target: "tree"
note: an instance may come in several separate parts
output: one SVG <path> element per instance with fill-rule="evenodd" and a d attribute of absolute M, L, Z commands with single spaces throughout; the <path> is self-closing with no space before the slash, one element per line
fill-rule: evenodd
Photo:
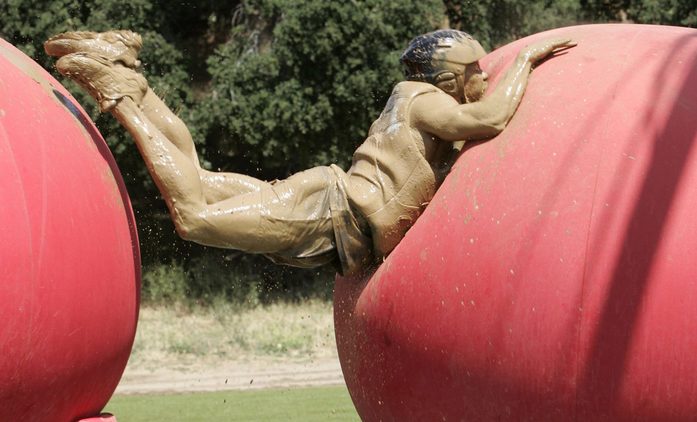
<path fill-rule="evenodd" d="M 580 4 L 583 9 L 583 13 L 586 19 L 593 21 L 598 21 L 602 22 L 615 21 L 625 22 L 628 21 L 627 10 L 633 0 L 580 0 Z"/>
<path fill-rule="evenodd" d="M 697 26 L 697 1 L 693 0 L 645 0 L 632 2 L 628 10 L 628 17 L 638 23 L 651 23 L 669 25 L 674 25 L 694 27 Z"/>
<path fill-rule="evenodd" d="M 396 1 L 327 2 L 320 0 L 258 0 L 244 2 L 238 24 L 233 28 L 230 41 L 220 46 L 208 62 L 212 78 L 210 95 L 203 101 L 195 120 L 205 136 L 206 152 L 223 151 L 213 163 L 214 167 L 252 174 L 266 179 L 283 178 L 296 171 L 320 164 L 339 163 L 346 166 L 353 151 L 364 138 L 371 123 L 378 115 L 394 84 L 401 78 L 398 58 L 401 51 L 415 34 L 435 29 L 440 21 L 440 3 L 432 0 L 420 2 Z"/>
<path fill-rule="evenodd" d="M 528 35 L 550 29 L 579 23 L 581 11 L 578 0 L 534 0 L 526 2 L 521 2 L 514 0 L 482 0 L 478 1 L 464 0 L 444 0 L 445 12 L 450 27 L 468 32 L 478 39 L 487 50 L 493 49 Z"/>
<path fill-rule="evenodd" d="M 697 1 L 693 0 L 579 0 L 585 15 L 588 19 L 603 21 L 619 21 L 652 24 L 675 25 L 693 27 L 697 26 Z"/>

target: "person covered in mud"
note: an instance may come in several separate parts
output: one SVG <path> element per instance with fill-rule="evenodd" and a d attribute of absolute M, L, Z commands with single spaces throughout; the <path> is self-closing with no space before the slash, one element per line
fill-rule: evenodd
<path fill-rule="evenodd" d="M 454 30 L 439 30 L 414 38 L 400 58 L 407 80 L 396 84 L 382 113 L 372 125 L 367 138 L 354 154 L 351 168 L 346 172 L 334 165 L 312 168 L 276 182 L 266 182 L 242 174 L 214 172 L 201 168 L 192 138 L 186 126 L 149 87 L 145 78 L 137 70 L 142 37 L 130 31 L 90 32 L 71 32 L 54 36 L 45 43 L 46 53 L 60 58 L 55 65 L 60 73 L 74 80 L 97 100 L 102 112 L 111 112 L 133 137 L 150 173 L 166 202 L 178 234 L 185 239 L 206 245 L 265 254 L 277 263 L 309 268 L 333 262 L 343 275 L 355 275 L 387 256 L 396 246 L 433 197 L 449 167 L 454 142 L 492 138 L 502 131 L 520 103 L 533 65 L 556 51 L 576 45 L 569 39 L 545 40 L 523 48 L 494 91 L 486 95 L 488 75 L 481 69 L 478 61 L 486 54 L 481 45 L 467 33 Z"/>

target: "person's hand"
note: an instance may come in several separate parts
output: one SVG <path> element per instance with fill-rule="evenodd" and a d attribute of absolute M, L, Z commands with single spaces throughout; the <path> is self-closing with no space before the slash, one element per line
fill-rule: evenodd
<path fill-rule="evenodd" d="M 554 52 L 573 47 L 578 44 L 570 39 L 558 38 L 554 39 L 549 39 L 540 41 L 526 47 L 520 52 L 520 56 L 524 59 L 533 64 L 547 57 Z"/>

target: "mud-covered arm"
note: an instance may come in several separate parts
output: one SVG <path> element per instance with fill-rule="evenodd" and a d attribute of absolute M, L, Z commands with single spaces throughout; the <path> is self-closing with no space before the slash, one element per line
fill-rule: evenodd
<path fill-rule="evenodd" d="M 500 133 L 514 114 L 522 98 L 533 65 L 557 50 L 572 47 L 576 44 L 567 39 L 552 39 L 542 41 L 527 47 L 520 52 L 494 91 L 477 102 L 460 104 L 447 94 L 438 92 L 423 95 L 415 100 L 412 110 L 412 124 L 417 128 L 432 134 L 445 141 L 473 140 L 490 138 Z"/>

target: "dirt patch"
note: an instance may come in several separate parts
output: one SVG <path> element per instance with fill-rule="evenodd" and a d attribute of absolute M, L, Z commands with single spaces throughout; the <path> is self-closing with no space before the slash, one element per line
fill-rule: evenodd
<path fill-rule="evenodd" d="M 303 303 L 275 305 L 250 309 L 241 309 L 225 304 L 204 308 L 192 309 L 173 306 L 163 307 L 145 307 L 141 309 L 138 329 L 133 350 L 127 367 L 115 394 L 140 394 L 252 389 L 282 387 L 340 384 L 344 383 L 337 355 L 333 327 L 331 303 L 308 301 Z"/>
<path fill-rule="evenodd" d="M 168 367 L 154 370 L 144 369 L 127 370 L 114 394 L 141 394 L 194 392 L 255 389 L 281 387 L 293 387 L 343 384 L 344 380 L 338 360 L 334 358 L 325 358 L 320 360 L 305 361 L 274 359 L 263 359 L 252 361 L 228 362 L 215 367 L 202 368 L 198 367 L 173 369 Z"/>

